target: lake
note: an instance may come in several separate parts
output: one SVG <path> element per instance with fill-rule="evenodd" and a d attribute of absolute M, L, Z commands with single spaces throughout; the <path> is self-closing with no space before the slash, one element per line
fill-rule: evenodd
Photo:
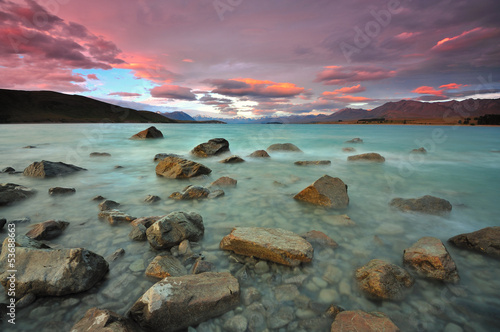
<path fill-rule="evenodd" d="M 452 236 L 490 226 L 500 226 L 498 214 L 500 179 L 500 128 L 460 126 L 311 125 L 278 125 L 156 124 L 166 139 L 138 141 L 127 138 L 146 128 L 146 124 L 23 124 L 0 126 L 0 169 L 9 166 L 21 171 L 34 161 L 48 160 L 71 163 L 89 170 L 64 177 L 48 179 L 27 178 L 20 174 L 0 174 L 0 183 L 10 182 L 36 189 L 37 195 L 20 203 L 0 208 L 0 216 L 9 220 L 29 217 L 31 222 L 16 225 L 18 234 L 27 233 L 30 224 L 55 219 L 71 222 L 62 235 L 49 243 L 56 248 L 86 248 L 105 257 L 122 247 L 126 254 L 113 263 L 105 280 L 85 293 L 55 298 L 41 298 L 27 308 L 18 310 L 15 329 L 3 323 L 2 331 L 67 331 L 89 308 L 97 306 L 125 314 L 130 307 L 155 281 L 143 275 L 145 268 L 156 255 L 147 242 L 132 242 L 128 237 L 131 227 L 127 225 L 112 226 L 98 219 L 97 203 L 91 199 L 98 194 L 121 203 L 120 210 L 137 217 L 163 215 L 176 211 L 195 211 L 204 218 L 205 238 L 192 248 L 214 264 L 218 271 L 229 271 L 238 277 L 242 290 L 255 286 L 262 295 L 260 300 L 269 317 L 262 317 L 260 328 L 274 326 L 271 318 L 286 310 L 291 313 L 287 323 L 275 331 L 314 331 L 319 329 L 321 313 L 332 303 L 349 310 L 381 311 L 387 314 L 402 331 L 440 331 L 458 326 L 465 331 L 492 331 L 500 326 L 500 266 L 497 260 L 453 247 L 445 242 Z M 423 236 L 433 236 L 442 240 L 457 265 L 461 280 L 458 284 L 444 284 L 418 278 L 409 295 L 401 302 L 376 302 L 366 299 L 356 287 L 353 277 L 354 270 L 377 257 L 401 266 L 403 251 Z M 258 274 L 219 249 L 219 241 L 236 226 L 251 226 L 283 228 L 301 234 L 313 230 L 323 231 L 340 245 L 336 249 L 316 247 L 312 263 L 292 268 L 269 263 L 269 271 Z M 342 179 L 347 184 L 350 201 L 348 208 L 339 212 L 295 201 L 293 196 L 325 174 Z M 153 158 L 158 153 L 174 153 L 202 163 L 213 170 L 209 177 L 190 180 L 175 180 L 156 176 Z M 451 201 L 453 211 L 446 217 L 399 212 L 387 205 L 394 197 L 415 198 L 425 195 L 432 195 Z M 224 175 L 238 180 L 237 187 L 225 189 L 225 196 L 213 200 L 185 201 L 169 200 L 168 196 L 190 184 L 207 185 Z M 218 163 L 223 157 L 200 159 L 190 156 L 189 151 L 199 144 L 218 136 L 229 140 L 231 153 L 243 157 L 247 162 L 236 164 Z M 272 143 L 295 143 L 304 153 L 272 153 L 270 158 L 254 159 L 245 157 L 256 150 L 265 149 Z M 281 285 L 293 276 L 306 276 L 292 300 L 280 301 L 276 300 Z M 242 303 L 235 311 L 203 323 L 195 331 L 223 331 L 224 322 L 234 314 L 244 314 L 248 308 Z M 375 151 L 387 159 L 383 164 L 347 162 L 348 155 Z M 76 194 L 63 197 L 48 196 L 48 188 L 56 186 L 76 188 Z M 331 165 L 300 167 L 293 164 L 299 160 L 331 160 Z M 334 223 L 335 216 L 347 214 L 355 224 L 350 226 Z M 152 205 L 143 202 L 146 195 L 159 195 L 162 201 Z M 90 152 L 108 152 L 112 157 L 90 158 Z M 410 154 L 410 150 L 423 147 L 429 152 L 424 155 Z M 344 142 L 357 137 L 363 139 L 363 144 L 349 144 Z M 342 152 L 343 147 L 354 147 L 356 152 Z M 2 292 L 0 302 L 6 303 L 9 299 Z M 5 228 L 0 234 L 1 241 L 7 236 Z M 29 145 L 37 148 L 22 148 Z"/>

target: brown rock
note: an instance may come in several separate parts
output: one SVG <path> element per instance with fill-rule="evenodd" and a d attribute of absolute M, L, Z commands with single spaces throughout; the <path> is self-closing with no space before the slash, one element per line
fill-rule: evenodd
<path fill-rule="evenodd" d="M 120 206 L 120 204 L 119 203 L 112 200 L 105 200 L 98 205 L 99 210 L 102 211 L 111 210 L 116 208 Z"/>
<path fill-rule="evenodd" d="M 109 210 L 101 211 L 97 216 L 101 219 L 106 220 L 112 225 L 116 225 L 120 223 L 129 222 L 130 222 L 136 219 L 136 218 L 118 210 L 112 209 L 114 210 Z"/>
<path fill-rule="evenodd" d="M 409 248 L 404 250 L 404 254 L 403 263 L 410 267 L 423 277 L 440 280 L 448 282 L 459 282 L 459 277 L 456 266 L 453 260 L 444 245 L 439 239 L 432 237 L 423 237 Z"/>
<path fill-rule="evenodd" d="M 222 138 L 214 138 L 205 143 L 200 144 L 194 148 L 191 152 L 194 155 L 198 157 L 204 158 L 221 154 L 229 151 L 229 142 Z"/>
<path fill-rule="evenodd" d="M 327 160 L 321 160 L 317 161 L 298 161 L 294 162 L 295 165 L 302 166 L 319 165 L 330 165 L 331 163 L 331 161 Z"/>
<path fill-rule="evenodd" d="M 199 241 L 204 236 L 204 227 L 202 218 L 198 213 L 173 212 L 155 222 L 152 226 L 147 229 L 147 238 L 150 244 L 153 248 L 158 250 L 163 249 L 169 249 L 174 246 L 179 244 L 186 239 L 195 242 Z"/>
<path fill-rule="evenodd" d="M 148 228 L 161 218 L 165 217 L 165 215 L 161 216 L 155 216 L 143 217 L 135 219 L 131 222 L 131 226 L 143 225 L 147 228 Z"/>
<path fill-rule="evenodd" d="M 347 187 L 341 179 L 332 177 L 325 175 L 317 180 L 311 185 L 293 197 L 295 199 L 318 205 L 336 209 L 342 209 L 348 207 L 349 199 L 347 192 Z"/>
<path fill-rule="evenodd" d="M 382 163 L 385 162 L 385 158 L 379 154 L 377 153 L 366 153 L 357 155 L 351 156 L 349 156 L 347 160 L 350 161 L 369 161 Z"/>
<path fill-rule="evenodd" d="M 423 147 L 421 147 L 417 149 L 413 149 L 411 152 L 411 153 L 422 154 L 426 154 L 427 152 L 427 150 Z"/>
<path fill-rule="evenodd" d="M 402 268 L 396 265 L 378 259 L 374 259 L 367 263 L 367 264 L 356 270 L 355 275 L 360 290 L 369 298 L 377 300 L 402 300 L 405 296 L 408 289 L 414 284 L 414 280 L 408 272 Z"/>
<path fill-rule="evenodd" d="M 211 186 L 226 187 L 236 187 L 238 181 L 229 177 L 222 177 L 211 183 Z"/>
<path fill-rule="evenodd" d="M 155 139 L 164 138 L 162 132 L 153 126 L 152 126 L 132 136 L 131 139 Z"/>
<path fill-rule="evenodd" d="M 267 149 L 267 152 L 303 152 L 298 147 L 291 143 L 277 143 L 279 144 L 274 144 L 270 145 Z"/>
<path fill-rule="evenodd" d="M 312 244 L 317 244 L 324 247 L 334 248 L 338 248 L 338 244 L 331 238 L 324 233 L 319 231 L 313 230 L 301 235 L 301 237 L 305 239 L 307 241 Z"/>
<path fill-rule="evenodd" d="M 238 280 L 229 273 L 220 273 L 209 272 L 200 274 L 177 277 L 168 277 L 155 284 L 133 305 L 128 314 L 133 319 L 143 328 L 153 331 L 163 331 L 168 332 L 181 330 L 191 326 L 195 326 L 206 320 L 219 316 L 235 308 L 239 305 L 240 290 Z"/>
<path fill-rule="evenodd" d="M 186 200 L 203 199 L 208 197 L 210 193 L 210 190 L 204 187 L 200 186 L 191 185 L 187 187 L 181 192 L 175 192 L 170 195 L 169 198 L 179 200 Z"/>
<path fill-rule="evenodd" d="M 151 262 L 146 269 L 145 274 L 148 276 L 161 279 L 172 276 L 173 277 L 181 276 L 188 274 L 186 269 L 178 259 L 169 254 L 165 255 L 160 255 L 155 257 Z"/>
<path fill-rule="evenodd" d="M 204 260 L 197 260 L 193 265 L 191 272 L 193 274 L 197 274 L 214 271 L 216 269 L 215 264 L 212 263 Z"/>
<path fill-rule="evenodd" d="M 494 257 L 500 258 L 500 226 L 496 226 L 494 227 L 488 227 L 474 232 L 462 234 L 452 237 L 448 241 L 457 247 L 471 250 Z"/>
<path fill-rule="evenodd" d="M 10 204 L 19 201 L 23 200 L 32 196 L 37 192 L 32 189 L 19 185 L 11 183 L 0 183 L 0 206 Z"/>
<path fill-rule="evenodd" d="M 269 154 L 264 150 L 257 150 L 255 151 L 249 155 L 249 157 L 256 158 L 270 158 Z"/>
<path fill-rule="evenodd" d="M 137 332 L 139 329 L 134 322 L 112 311 L 105 309 L 102 310 L 95 307 L 88 310 L 82 318 L 71 328 L 71 332 Z"/>
<path fill-rule="evenodd" d="M 240 163 L 245 161 L 245 160 L 238 156 L 234 155 L 220 161 L 220 163 Z"/>
<path fill-rule="evenodd" d="M 416 212 L 439 215 L 447 214 L 452 210 L 452 206 L 450 202 L 444 199 L 428 195 L 419 198 L 411 199 L 395 198 L 388 204 L 404 212 Z"/>
<path fill-rule="evenodd" d="M 355 331 L 364 332 L 399 332 L 400 330 L 385 314 L 378 312 L 373 312 L 369 313 L 359 310 L 354 311 L 345 311 L 338 313 L 331 327 L 331 332 L 351 332 Z"/>
<path fill-rule="evenodd" d="M 110 153 L 104 152 L 93 152 L 88 156 L 93 157 L 110 157 L 111 155 Z"/>
<path fill-rule="evenodd" d="M 41 162 L 35 162 L 30 165 L 25 169 L 23 175 L 31 177 L 38 177 L 42 178 L 53 177 L 59 176 L 66 175 L 79 171 L 86 170 L 86 169 L 73 165 L 60 162 L 54 162 L 42 160 Z"/>
<path fill-rule="evenodd" d="M 211 169 L 199 163 L 194 162 L 189 160 L 177 157 L 166 157 L 157 164 L 156 169 L 156 174 L 162 176 L 169 178 L 179 178 L 177 179 L 189 178 L 211 173 Z"/>
<path fill-rule="evenodd" d="M 345 152 L 354 152 L 356 151 L 355 148 L 349 147 L 346 147 L 342 148 L 342 151 Z"/>
<path fill-rule="evenodd" d="M 224 196 L 225 194 L 225 192 L 223 190 L 219 189 L 217 190 L 211 191 L 209 195 L 206 197 L 209 199 L 213 199 Z"/>
<path fill-rule="evenodd" d="M 49 240 L 57 237 L 62 234 L 63 230 L 65 230 L 70 222 L 62 221 L 49 220 L 44 222 L 33 225 L 32 229 L 25 235 L 35 240 Z"/>
<path fill-rule="evenodd" d="M 238 254 L 251 257 L 255 257 L 266 260 L 289 266 L 297 266 L 303 263 L 307 263 L 311 261 L 313 257 L 313 249 L 311 244 L 295 233 L 282 229 L 263 228 L 257 227 L 237 227 L 232 230 L 231 233 L 223 238 L 220 244 L 220 249 L 233 251 Z"/>
<path fill-rule="evenodd" d="M 145 202 L 149 204 L 152 204 L 157 202 L 161 200 L 162 199 L 158 196 L 154 195 L 149 195 L 144 199 L 144 203 Z"/>
<path fill-rule="evenodd" d="M 69 188 L 57 187 L 53 187 L 48 190 L 49 195 L 58 195 L 73 194 L 76 192 L 75 188 Z"/>
<path fill-rule="evenodd" d="M 169 153 L 160 153 L 155 155 L 154 160 L 155 162 L 158 161 L 165 159 L 167 157 L 181 157 L 180 155 Z"/>

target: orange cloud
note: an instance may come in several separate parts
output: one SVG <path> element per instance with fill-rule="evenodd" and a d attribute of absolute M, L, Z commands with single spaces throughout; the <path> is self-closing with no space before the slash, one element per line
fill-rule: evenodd
<path fill-rule="evenodd" d="M 458 89 L 462 87 L 466 87 L 467 85 L 460 84 L 454 83 L 449 83 L 451 84 L 442 85 L 439 87 L 440 89 L 451 90 Z"/>
<path fill-rule="evenodd" d="M 343 95 L 345 96 L 338 96 L 326 97 L 326 99 L 341 102 L 346 103 L 365 102 L 369 102 L 375 100 L 370 98 L 359 96 Z"/>
<path fill-rule="evenodd" d="M 487 28 L 479 27 L 471 30 L 466 31 L 459 35 L 452 37 L 448 37 L 438 41 L 434 47 L 432 47 L 432 50 L 443 51 L 456 51 L 462 49 L 467 49 L 473 47 L 477 45 L 483 41 L 494 38 L 500 36 L 500 29 L 496 28 Z"/>
<path fill-rule="evenodd" d="M 443 90 L 436 90 L 432 87 L 428 86 L 421 86 L 411 91 L 411 92 L 421 94 L 439 95 L 443 95 Z"/>
<path fill-rule="evenodd" d="M 185 62 L 192 63 L 195 61 L 191 59 L 183 59 L 182 61 Z"/>
<path fill-rule="evenodd" d="M 322 93 L 322 96 L 333 96 L 341 94 L 349 94 L 363 92 L 367 89 L 359 84 L 358 85 L 350 87 L 345 87 L 337 89 L 333 91 L 326 91 Z"/>
<path fill-rule="evenodd" d="M 305 88 L 296 86 L 295 84 L 286 82 L 278 83 L 267 80 L 260 80 L 249 78 L 238 78 L 234 79 L 211 79 L 203 81 L 216 87 L 211 92 L 223 95 L 238 97 L 249 96 L 273 98 L 286 98 L 295 97 L 306 91 Z"/>

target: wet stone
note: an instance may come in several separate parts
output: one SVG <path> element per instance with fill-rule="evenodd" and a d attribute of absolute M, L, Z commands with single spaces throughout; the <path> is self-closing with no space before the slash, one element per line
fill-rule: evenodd
<path fill-rule="evenodd" d="M 293 308 L 288 306 L 284 306 L 279 309 L 275 314 L 271 315 L 268 319 L 268 324 L 269 328 L 273 329 L 277 329 L 285 326 L 289 324 L 295 317 Z"/>
<path fill-rule="evenodd" d="M 223 328 L 229 332 L 244 332 L 247 330 L 248 322 L 246 318 L 242 315 L 235 315 L 234 317 L 230 318 L 226 321 Z"/>
<path fill-rule="evenodd" d="M 286 285 L 281 285 L 275 288 L 274 293 L 275 293 L 275 297 L 278 302 L 291 301 L 293 301 L 300 293 L 296 285 L 290 284 L 284 284 Z"/>
<path fill-rule="evenodd" d="M 253 287 L 249 287 L 245 289 L 244 289 L 242 293 L 242 297 L 243 303 L 247 306 L 248 306 L 254 302 L 260 300 L 261 298 L 261 294 L 260 292 L 257 288 Z"/>

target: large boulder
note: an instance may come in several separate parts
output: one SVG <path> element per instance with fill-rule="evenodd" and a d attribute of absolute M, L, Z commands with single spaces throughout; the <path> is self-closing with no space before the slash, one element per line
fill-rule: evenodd
<path fill-rule="evenodd" d="M 336 209 L 342 209 L 347 207 L 349 203 L 349 198 L 347 192 L 347 185 L 339 178 L 335 178 L 325 175 L 319 179 L 296 195 L 295 194 L 294 199 L 318 205 Z"/>
<path fill-rule="evenodd" d="M 494 227 L 488 227 L 474 232 L 462 234 L 452 237 L 448 241 L 457 247 L 471 250 L 494 257 L 500 258 L 500 226 L 496 226 Z"/>
<path fill-rule="evenodd" d="M 359 310 L 353 311 L 344 311 L 337 314 L 335 320 L 331 326 L 331 332 L 351 332 L 355 331 L 372 332 L 399 332 L 400 330 L 386 315 L 380 312 L 373 312 L 369 313 Z"/>
<path fill-rule="evenodd" d="M 199 241 L 204 236 L 204 227 L 202 218 L 198 213 L 173 212 L 160 219 L 147 229 L 146 234 L 150 245 L 155 249 L 169 249 L 174 246 L 179 244 L 186 239 L 195 242 Z"/>
<path fill-rule="evenodd" d="M 152 126 L 132 136 L 131 139 L 155 139 L 164 138 L 164 137 L 161 131 L 156 128 L 157 127 Z"/>
<path fill-rule="evenodd" d="M 229 273 L 206 272 L 200 274 L 177 277 L 167 277 L 155 284 L 135 302 L 128 314 L 134 320 L 143 328 L 149 331 L 159 331 L 166 332 L 182 330 L 190 326 L 195 326 L 206 320 L 216 317 L 236 308 L 239 304 L 240 298 L 240 290 L 238 280 Z"/>
<path fill-rule="evenodd" d="M 214 138 L 204 143 L 200 144 L 194 148 L 191 152 L 194 155 L 198 157 L 204 158 L 221 154 L 229 151 L 229 143 L 226 139 L 222 138 Z"/>
<path fill-rule="evenodd" d="M 311 244 L 297 234 L 287 230 L 276 228 L 246 227 L 237 227 L 232 230 L 230 234 L 224 237 L 220 243 L 220 248 L 224 250 L 228 250 L 244 256 L 255 257 L 277 263 L 289 266 L 297 266 L 303 263 L 311 262 L 313 257 L 313 248 Z"/>
<path fill-rule="evenodd" d="M 352 156 L 350 156 L 346 159 L 349 161 L 364 161 L 377 162 L 381 163 L 385 162 L 385 158 L 379 154 L 377 153 L 365 153 L 363 154 L 356 155 Z"/>
<path fill-rule="evenodd" d="M 247 157 L 258 158 L 270 158 L 269 154 L 264 150 L 256 150 Z"/>
<path fill-rule="evenodd" d="M 67 164 L 62 162 L 55 162 L 42 160 L 41 162 L 35 162 L 30 165 L 25 169 L 23 174 L 26 176 L 44 178 L 60 176 L 65 175 L 84 170 L 87 170 L 85 169 L 71 164 Z"/>
<path fill-rule="evenodd" d="M 15 283 L 15 298 L 21 298 L 30 293 L 37 296 L 60 296 L 82 292 L 88 290 L 104 277 L 108 270 L 108 264 L 105 259 L 101 256 L 83 248 L 65 249 L 39 249 L 23 247 L 16 247 L 16 260 L 15 267 L 17 271 Z M 9 278 L 8 257 L 8 239 L 5 239 L 0 259 L 0 266 L 4 273 L 0 275 L 0 282 L 7 291 L 11 282 Z"/>
<path fill-rule="evenodd" d="M 452 206 L 450 202 L 444 199 L 428 195 L 418 198 L 411 199 L 395 198 L 388 204 L 404 212 L 417 212 L 438 215 L 447 214 L 452 210 Z"/>
<path fill-rule="evenodd" d="M 23 200 L 34 195 L 36 191 L 32 189 L 19 185 L 11 183 L 0 183 L 0 206 L 10 204 L 19 201 Z"/>
<path fill-rule="evenodd" d="M 405 296 L 407 291 L 414 284 L 414 280 L 410 274 L 404 269 L 398 266 L 379 259 L 373 259 L 365 265 L 356 270 L 355 275 L 359 288 L 368 298 L 378 300 L 402 300 Z"/>
<path fill-rule="evenodd" d="M 302 166 L 319 165 L 330 165 L 331 163 L 331 161 L 327 160 L 320 160 L 316 161 L 298 161 L 294 162 L 295 165 Z"/>
<path fill-rule="evenodd" d="M 269 152 L 303 152 L 298 147 L 291 143 L 276 143 L 278 144 L 273 144 L 268 147 L 266 151 Z"/>
<path fill-rule="evenodd" d="M 139 329 L 133 321 L 122 316 L 110 310 L 93 307 L 89 309 L 81 319 L 71 328 L 71 332 L 137 332 Z"/>
<path fill-rule="evenodd" d="M 156 174 L 162 176 L 169 178 L 174 178 L 181 179 L 194 177 L 202 175 L 207 175 L 211 173 L 211 169 L 199 163 L 185 159 L 177 157 L 166 157 L 157 164 L 156 169 Z"/>
<path fill-rule="evenodd" d="M 35 240 L 50 240 L 57 237 L 62 234 L 62 232 L 66 229 L 70 222 L 51 220 L 47 220 L 47 221 L 33 225 L 32 229 L 25 235 Z"/>
<path fill-rule="evenodd" d="M 411 268 L 419 275 L 428 278 L 435 279 L 447 282 L 459 282 L 459 277 L 455 263 L 447 250 L 441 241 L 434 237 L 423 237 L 410 247 L 404 250 L 404 254 L 403 263 Z"/>
<path fill-rule="evenodd" d="M 191 185 L 187 187 L 181 192 L 175 192 L 170 195 L 169 198 L 177 200 L 188 200 L 201 199 L 208 198 L 209 194 L 210 194 L 210 190 L 204 187 L 200 186 Z"/>

